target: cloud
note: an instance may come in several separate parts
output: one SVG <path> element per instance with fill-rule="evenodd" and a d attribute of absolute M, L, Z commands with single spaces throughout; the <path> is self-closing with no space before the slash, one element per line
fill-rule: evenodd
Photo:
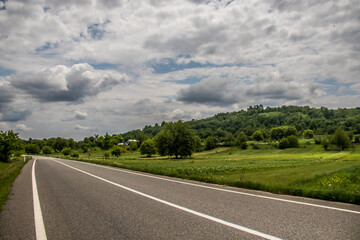
<path fill-rule="evenodd" d="M 218 77 L 210 77 L 204 79 L 198 83 L 196 83 L 186 88 L 181 89 L 177 94 L 177 100 L 186 103 L 196 103 L 213 105 L 218 106 L 223 106 L 235 104 L 241 100 L 241 98 L 232 87 L 235 83 L 235 81 L 230 79 Z"/>
<path fill-rule="evenodd" d="M 61 65 L 52 68 L 48 68 L 38 72 L 29 72 L 16 74 L 10 77 L 10 81 L 12 86 L 22 91 L 43 102 L 81 102 L 86 98 L 95 96 L 101 92 L 107 91 L 117 85 L 125 83 L 127 78 L 125 75 L 113 71 L 103 70 L 96 70 L 87 63 L 73 65 L 71 68 Z"/>
<path fill-rule="evenodd" d="M 75 119 L 80 120 L 85 120 L 88 116 L 89 115 L 85 112 L 77 111 L 75 111 Z"/>
<path fill-rule="evenodd" d="M 8 111 L 4 111 L 1 116 L 0 121 L 7 122 L 16 122 L 26 120 L 26 118 L 32 114 L 32 111 L 28 110 L 12 110 L 14 111 L 9 110 Z"/>
<path fill-rule="evenodd" d="M 28 127 L 24 124 L 17 124 L 16 126 L 16 130 L 19 131 L 30 131 L 33 129 L 29 127 Z"/>
<path fill-rule="evenodd" d="M 86 127 L 78 124 L 76 124 L 75 130 L 91 130 L 91 128 L 90 127 Z"/>
<path fill-rule="evenodd" d="M 11 87 L 8 86 L 8 84 L 2 83 L 0 81 L 0 111 L 2 111 L 11 103 L 15 100 L 15 94 L 12 90 Z"/>

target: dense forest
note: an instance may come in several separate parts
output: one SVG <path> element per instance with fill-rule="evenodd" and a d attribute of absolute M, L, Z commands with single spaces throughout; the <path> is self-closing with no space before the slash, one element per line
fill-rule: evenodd
<path fill-rule="evenodd" d="M 210 136 L 220 139 L 225 137 L 229 132 L 235 136 L 239 133 L 244 132 L 249 138 L 255 131 L 260 130 L 268 136 L 272 128 L 282 126 L 294 126 L 300 136 L 305 130 L 309 129 L 314 131 L 315 135 L 333 134 L 338 127 L 342 126 L 346 132 L 354 134 L 360 134 L 360 107 L 350 109 L 340 108 L 335 110 L 324 107 L 318 108 L 311 108 L 308 106 L 293 106 L 271 107 L 264 108 L 263 105 L 251 106 L 244 110 L 228 113 L 220 113 L 208 118 L 199 120 L 192 120 L 188 122 L 189 125 L 201 139 L 205 139 Z M 160 132 L 165 123 L 164 121 L 161 125 L 157 124 L 154 126 L 146 126 L 141 130 L 135 130 L 122 134 L 125 140 L 138 137 L 144 134 L 153 137 Z"/>

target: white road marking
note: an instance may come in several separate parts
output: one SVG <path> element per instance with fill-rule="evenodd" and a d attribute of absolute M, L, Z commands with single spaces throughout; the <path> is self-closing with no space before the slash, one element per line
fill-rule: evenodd
<path fill-rule="evenodd" d="M 238 230 L 252 234 L 266 239 L 273 240 L 280 240 L 280 238 L 275 237 L 255 230 L 242 226 L 223 220 L 203 213 L 198 212 L 188 208 L 163 200 L 147 194 L 141 192 L 125 186 L 116 183 L 103 178 L 93 174 L 87 172 L 74 167 L 56 160 L 53 160 L 63 165 L 80 172 L 100 180 L 118 187 L 129 191 L 142 196 L 153 200 L 164 204 L 178 209 L 195 215 L 212 221 L 218 223 L 234 228 Z"/>
<path fill-rule="evenodd" d="M 308 206 L 339 211 L 357 214 L 360 214 L 360 212 L 352 210 L 346 209 L 327 206 L 322 205 L 303 202 L 279 198 L 260 195 L 242 192 L 232 190 L 213 187 L 193 183 L 185 182 L 177 180 L 169 179 L 140 173 L 128 171 L 112 167 L 105 166 L 94 164 L 84 162 L 80 162 L 78 163 L 87 164 L 93 166 L 104 168 L 112 170 L 126 173 L 151 178 L 157 179 L 165 181 L 177 183 L 187 185 L 203 188 L 219 191 L 225 192 L 242 195 L 272 200 L 277 201 L 285 202 L 295 204 Z"/>
<path fill-rule="evenodd" d="M 33 196 L 34 216 L 35 223 L 36 237 L 37 240 L 46 240 L 47 238 L 44 223 L 41 209 L 40 202 L 38 194 L 37 186 L 35 174 L 35 166 L 37 159 L 35 159 L 33 163 L 32 170 L 32 184 Z"/>

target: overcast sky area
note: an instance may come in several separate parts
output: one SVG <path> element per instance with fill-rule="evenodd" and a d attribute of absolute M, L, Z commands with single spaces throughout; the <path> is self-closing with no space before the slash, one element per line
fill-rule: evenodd
<path fill-rule="evenodd" d="M 80 140 L 87 136 L 121 133 L 164 121 L 188 120 L 205 118 L 220 112 L 238 111 L 252 105 L 261 104 L 265 106 L 306 105 L 313 107 L 348 108 L 360 106 L 360 0 L 327 1 L 319 0 L 271 0 L 267 1 L 223 0 L 170 0 L 47 0 L 0 0 L 0 130 L 15 130 L 23 139 L 34 138 L 66 137 Z"/>

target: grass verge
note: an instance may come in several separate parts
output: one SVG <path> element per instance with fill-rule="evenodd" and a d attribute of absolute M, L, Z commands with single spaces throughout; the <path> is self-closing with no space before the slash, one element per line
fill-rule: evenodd
<path fill-rule="evenodd" d="M 21 171 L 22 168 L 28 160 L 28 158 L 25 163 L 23 160 L 14 160 L 16 161 L 10 160 L 12 161 L 5 163 L 0 161 L 0 212 L 8 198 L 9 193 L 13 183 Z"/>

